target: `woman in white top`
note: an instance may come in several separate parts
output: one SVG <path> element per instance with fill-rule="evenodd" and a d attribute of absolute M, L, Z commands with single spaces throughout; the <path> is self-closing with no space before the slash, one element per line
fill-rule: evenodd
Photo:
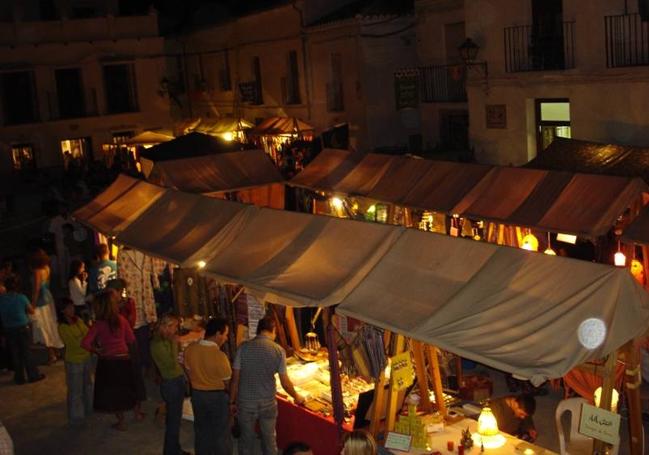
<path fill-rule="evenodd" d="M 84 262 L 79 260 L 73 260 L 70 264 L 70 276 L 68 284 L 69 296 L 74 305 L 76 315 L 87 321 L 89 313 L 86 296 L 88 281 L 88 274 L 86 271 Z"/>

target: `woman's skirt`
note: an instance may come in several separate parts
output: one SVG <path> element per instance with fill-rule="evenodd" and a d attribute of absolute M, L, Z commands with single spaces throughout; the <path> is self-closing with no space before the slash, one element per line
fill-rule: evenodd
<path fill-rule="evenodd" d="M 36 344 L 41 344 L 49 348 L 53 348 L 62 349 L 64 346 L 58 332 L 58 328 L 56 318 L 56 312 L 53 302 L 45 305 L 35 307 L 35 311 L 32 317 L 33 335 L 33 339 Z"/>
<path fill-rule="evenodd" d="M 100 412 L 114 413 L 127 411 L 133 409 L 136 403 L 137 398 L 135 381 L 131 359 L 127 357 L 121 358 L 105 358 L 99 357 L 95 375 L 94 402 L 94 410 Z"/>

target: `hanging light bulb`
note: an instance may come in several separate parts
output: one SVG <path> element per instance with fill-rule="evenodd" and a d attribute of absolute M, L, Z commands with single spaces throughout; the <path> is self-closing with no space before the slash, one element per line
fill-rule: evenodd
<path fill-rule="evenodd" d="M 550 234 L 548 231 L 547 238 L 548 238 L 547 247 L 545 251 L 544 250 L 544 254 L 551 255 L 556 255 L 556 253 L 551 247 L 551 241 Z"/>
<path fill-rule="evenodd" d="M 614 255 L 614 262 L 615 266 L 620 267 L 624 267 L 626 264 L 626 256 L 621 252 L 620 247 L 620 243 L 618 240 L 618 250 Z"/>
<path fill-rule="evenodd" d="M 331 197 L 331 203 L 334 209 L 339 210 L 341 210 L 343 207 L 343 200 L 337 197 L 333 197 L 332 199 Z"/>
<path fill-rule="evenodd" d="M 528 233 L 530 234 L 525 235 L 522 240 L 522 244 L 521 248 L 525 250 L 532 251 L 538 251 L 538 240 L 532 233 Z"/>

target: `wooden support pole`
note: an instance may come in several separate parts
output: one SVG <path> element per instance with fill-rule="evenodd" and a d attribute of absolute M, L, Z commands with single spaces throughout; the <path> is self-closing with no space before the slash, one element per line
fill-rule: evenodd
<path fill-rule="evenodd" d="M 447 408 L 444 399 L 441 375 L 437 353 L 437 348 L 429 345 L 426 351 L 428 356 L 430 373 L 433 383 L 433 389 L 438 411 L 443 417 L 447 417 Z"/>
<path fill-rule="evenodd" d="M 396 422 L 396 418 L 399 392 L 395 391 L 391 388 L 389 392 L 388 405 L 386 413 L 386 432 L 393 431 Z M 405 338 L 403 335 L 397 334 L 396 342 L 393 356 L 404 352 L 405 346 Z"/>
<path fill-rule="evenodd" d="M 422 411 L 430 412 L 432 407 L 430 400 L 429 394 L 428 381 L 425 366 L 425 358 L 422 343 L 412 339 L 412 349 L 415 365 L 415 369 L 421 397 L 420 406 Z"/>
<path fill-rule="evenodd" d="M 611 410 L 612 397 L 615 380 L 615 369 L 617 358 L 617 352 L 613 351 L 608 356 L 604 367 L 602 391 L 599 407 L 606 410 Z M 603 454 L 605 449 L 606 444 L 603 441 L 595 440 L 593 446 L 593 455 L 599 454 Z"/>
<path fill-rule="evenodd" d="M 625 367 L 625 388 L 627 400 L 629 428 L 630 455 L 642 455 L 644 450 L 643 443 L 644 439 L 643 434 L 642 413 L 640 395 L 640 387 L 642 381 L 640 371 L 640 353 L 634 342 L 630 340 L 623 348 L 626 366 Z"/>
<path fill-rule="evenodd" d="M 372 411 L 369 431 L 375 438 L 378 434 L 384 407 L 385 393 L 385 386 L 387 383 L 387 379 L 382 371 L 375 385 Z M 383 335 L 384 349 L 388 349 L 391 336 L 391 331 L 385 330 Z"/>
<path fill-rule="evenodd" d="M 277 339 L 279 343 L 287 352 L 288 356 L 292 355 L 292 351 L 288 345 L 288 342 L 282 321 L 279 316 L 277 305 L 273 304 L 270 304 L 271 313 L 275 321 L 276 329 Z"/>
<path fill-rule="evenodd" d="M 296 323 L 295 318 L 294 311 L 293 307 L 287 306 L 285 311 L 286 323 L 291 344 L 294 350 L 298 351 L 301 349 L 301 345 Z"/>

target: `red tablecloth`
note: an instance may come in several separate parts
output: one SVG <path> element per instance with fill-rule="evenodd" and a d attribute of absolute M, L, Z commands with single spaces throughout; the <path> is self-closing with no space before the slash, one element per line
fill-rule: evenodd
<path fill-rule="evenodd" d="M 305 442 L 312 448 L 314 455 L 336 455 L 340 453 L 340 447 L 339 443 L 340 437 L 333 417 L 327 417 L 314 413 L 303 407 L 297 406 L 282 398 L 278 398 L 277 442 L 280 449 L 285 448 L 289 443 L 297 441 Z M 351 425 L 344 425 L 343 431 L 348 432 L 352 431 Z"/>

